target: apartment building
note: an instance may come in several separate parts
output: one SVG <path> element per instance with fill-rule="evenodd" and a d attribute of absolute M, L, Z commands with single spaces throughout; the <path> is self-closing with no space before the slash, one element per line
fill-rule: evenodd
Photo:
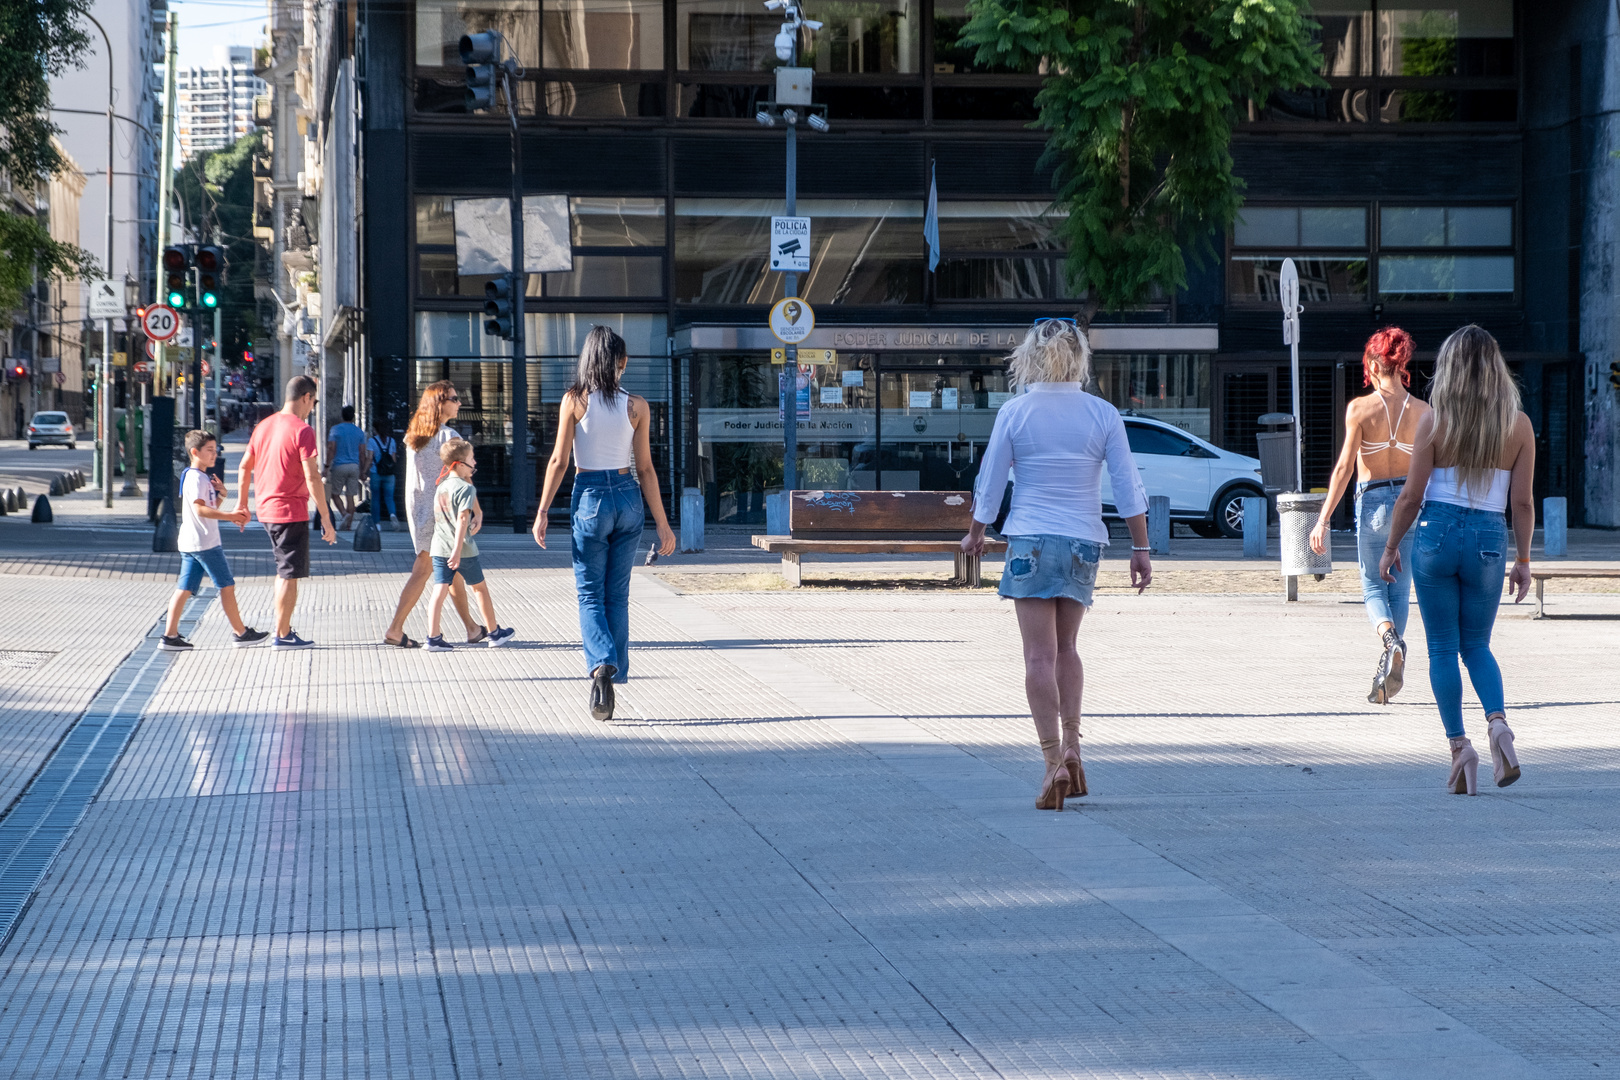
<path fill-rule="evenodd" d="M 244 46 L 216 49 L 214 66 L 182 68 L 177 73 L 177 137 L 180 161 L 188 160 L 196 154 L 224 148 L 254 130 L 254 99 L 267 92 L 267 84 L 254 73 L 253 50 Z"/>

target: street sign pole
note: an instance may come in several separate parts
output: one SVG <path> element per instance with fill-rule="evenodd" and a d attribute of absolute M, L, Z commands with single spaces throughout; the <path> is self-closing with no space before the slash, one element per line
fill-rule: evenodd
<path fill-rule="evenodd" d="M 1305 492 L 1302 467 L 1302 445 L 1301 384 L 1299 358 L 1300 334 L 1300 315 L 1303 309 L 1299 303 L 1299 288 L 1297 270 L 1292 258 L 1284 259 L 1280 274 L 1279 289 L 1284 319 L 1284 341 L 1291 346 L 1291 379 L 1295 464 L 1295 491 Z"/>
<path fill-rule="evenodd" d="M 510 501 L 513 532 L 526 532 L 529 496 L 533 489 L 529 474 L 527 419 L 527 382 L 524 298 L 526 290 L 522 150 L 518 111 L 512 71 L 503 65 L 501 69 L 510 120 L 511 137 L 512 329 L 512 400 L 510 416 L 512 437 L 510 476 Z"/>
<path fill-rule="evenodd" d="M 784 494 L 791 501 L 791 493 L 797 486 L 797 384 L 798 378 L 797 345 L 787 343 L 782 380 L 784 431 Z M 789 123 L 786 130 L 786 216 L 796 216 L 796 142 L 797 124 Z M 785 297 L 793 298 L 798 296 L 798 272 L 790 271 L 785 274 Z M 795 45 L 793 65 L 797 67 L 797 46 Z"/>

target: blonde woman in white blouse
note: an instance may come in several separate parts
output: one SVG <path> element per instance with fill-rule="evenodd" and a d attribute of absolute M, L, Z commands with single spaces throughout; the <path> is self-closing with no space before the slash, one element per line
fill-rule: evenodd
<path fill-rule="evenodd" d="M 1078 629 L 1092 598 L 1101 551 L 1110 541 L 1102 517 L 1100 487 L 1104 467 L 1108 471 L 1117 512 L 1125 521 L 1132 537 L 1131 580 L 1139 592 L 1152 582 L 1146 520 L 1147 501 L 1118 410 L 1084 389 L 1091 376 L 1091 351 L 1085 336 L 1073 319 L 1038 320 L 1008 360 L 1009 381 L 1024 392 L 1000 407 L 978 476 L 972 526 L 961 547 L 969 554 L 983 554 L 986 525 L 996 517 L 1012 468 L 1017 476 L 1009 514 L 1001 531 L 1009 543 L 998 593 L 1014 601 L 1023 644 L 1026 692 L 1046 767 L 1036 808 L 1062 811 L 1064 799 L 1088 794 L 1079 748 L 1083 669 L 1076 645 Z"/>

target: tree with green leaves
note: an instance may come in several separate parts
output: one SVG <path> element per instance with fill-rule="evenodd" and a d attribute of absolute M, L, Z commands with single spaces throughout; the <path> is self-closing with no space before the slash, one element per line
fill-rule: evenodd
<path fill-rule="evenodd" d="M 1320 85 L 1320 52 L 1304 0 L 971 0 L 960 42 L 974 49 L 977 63 L 1049 75 L 1037 97 L 1038 125 L 1050 133 L 1044 162 L 1054 167 L 1072 286 L 1086 289 L 1085 320 L 1100 310 L 1118 311 L 1186 286 L 1186 253 L 1213 255 L 1212 238 L 1228 229 L 1241 208 L 1243 181 L 1234 176 L 1229 145 L 1233 127 L 1249 101 L 1263 103 L 1276 91 Z"/>
<path fill-rule="evenodd" d="M 259 305 L 254 293 L 254 276 L 258 242 L 252 235 L 255 199 L 254 158 L 264 152 L 262 134 L 255 132 L 222 149 L 196 155 L 179 168 L 174 186 L 186 223 L 201 242 L 214 242 L 216 231 L 227 257 L 227 281 L 220 300 L 222 354 L 239 362 L 242 350 L 249 342 L 270 337 L 259 321 Z"/>
<path fill-rule="evenodd" d="M 0 170 L 13 186 L 30 192 L 39 180 L 62 172 L 66 163 L 53 140 L 60 130 L 49 121 L 50 78 L 82 63 L 89 41 L 80 23 L 92 0 L 5 0 L 0 3 L 0 115 Z M 0 207 L 0 327 L 9 325 L 27 290 L 38 280 L 55 276 L 88 278 L 98 271 L 96 261 L 83 249 L 54 240 L 45 227 L 32 217 L 13 213 L 10 206 Z"/>

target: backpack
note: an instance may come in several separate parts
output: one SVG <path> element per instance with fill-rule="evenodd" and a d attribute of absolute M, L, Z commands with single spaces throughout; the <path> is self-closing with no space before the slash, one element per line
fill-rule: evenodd
<path fill-rule="evenodd" d="M 374 466 L 380 474 L 386 474 L 393 473 L 396 468 L 395 456 L 393 449 L 396 445 L 391 437 L 385 444 L 377 436 L 372 436 L 369 441 L 374 451 L 375 462 Z"/>

